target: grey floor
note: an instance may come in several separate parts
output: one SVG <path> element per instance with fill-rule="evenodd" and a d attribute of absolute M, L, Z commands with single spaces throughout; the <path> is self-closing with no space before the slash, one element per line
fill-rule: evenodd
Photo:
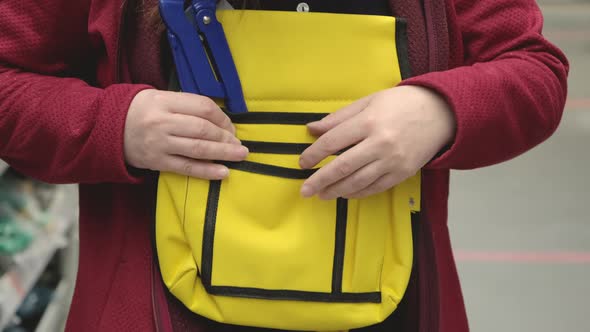
<path fill-rule="evenodd" d="M 571 62 L 570 87 L 568 102 L 561 126 L 553 137 L 521 157 L 502 164 L 478 170 L 453 172 L 451 183 L 450 214 L 450 227 L 472 331 L 477 332 L 515 331 L 532 332 L 590 332 L 590 89 L 586 81 L 590 75 L 590 0 L 541 0 L 540 4 L 545 16 L 544 34 L 567 54 Z"/>

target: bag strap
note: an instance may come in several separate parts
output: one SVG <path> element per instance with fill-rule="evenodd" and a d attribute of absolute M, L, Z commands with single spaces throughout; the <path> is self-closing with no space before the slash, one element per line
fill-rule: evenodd
<path fill-rule="evenodd" d="M 167 35 L 172 51 L 178 77 L 182 91 L 198 94 L 214 98 L 223 98 L 228 111 L 232 113 L 245 113 L 247 109 L 238 73 L 222 26 L 216 16 L 216 0 L 192 0 L 189 10 L 188 19 L 184 6 L 185 0 L 159 0 L 161 16 L 167 28 Z"/>

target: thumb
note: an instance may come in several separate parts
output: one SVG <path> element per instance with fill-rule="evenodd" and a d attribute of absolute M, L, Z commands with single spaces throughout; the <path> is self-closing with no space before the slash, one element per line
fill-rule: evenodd
<path fill-rule="evenodd" d="M 353 117 L 367 107 L 371 100 L 374 95 L 370 95 L 354 102 L 340 109 L 335 112 L 328 115 L 321 120 L 309 123 L 307 126 L 310 133 L 315 136 L 320 136 L 347 120 Z"/>

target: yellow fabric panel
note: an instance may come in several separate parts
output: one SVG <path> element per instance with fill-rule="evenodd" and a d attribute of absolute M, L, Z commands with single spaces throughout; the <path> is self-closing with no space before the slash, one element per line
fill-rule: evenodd
<path fill-rule="evenodd" d="M 166 241 L 157 241 L 157 247 L 159 260 L 164 263 L 165 268 L 161 269 L 162 275 L 166 285 L 170 288 L 179 282 L 179 276 L 184 275 L 187 271 L 196 270 L 196 268 L 191 250 L 190 244 L 186 240 L 182 225 L 184 219 L 184 199 L 189 178 L 178 175 L 167 173 L 161 175 L 159 179 L 158 192 L 158 198 L 156 216 L 156 234 L 159 239 L 166 239 Z M 166 262 L 173 262 L 173 264 L 166 264 Z"/>
<path fill-rule="evenodd" d="M 210 294 L 203 283 L 203 242 L 207 210 L 215 219 L 211 271 L 211 286 L 236 287 L 251 289 L 331 293 L 336 239 L 336 202 L 302 198 L 299 193 L 303 181 L 231 169 L 229 177 L 222 181 L 215 209 L 207 203 L 212 187 L 210 182 L 166 173 L 160 175 L 158 193 L 156 231 L 158 255 L 163 278 L 170 291 L 192 311 L 218 322 L 290 330 L 341 331 L 375 324 L 384 320 L 397 306 L 408 283 L 412 262 L 411 211 L 418 211 L 420 206 L 420 174 L 388 191 L 365 199 L 348 201 L 342 276 L 342 293 L 381 292 L 381 303 L 363 302 L 359 303 L 274 300 Z M 397 85 L 401 80 L 396 47 L 396 21 L 393 17 L 336 14 L 252 11 L 219 11 L 218 16 L 224 27 L 241 80 L 249 112 L 331 113 L 363 96 Z M 247 124 L 237 123 L 237 138 L 247 141 L 311 144 L 317 139 L 309 134 L 305 125 Z M 247 161 L 299 170 L 299 155 L 250 153 Z M 321 163 L 320 168 L 336 157 L 332 156 Z"/>
<path fill-rule="evenodd" d="M 316 198 L 307 200 L 297 199 L 303 180 L 286 179 L 232 170 L 229 179 L 222 184 L 220 202 L 217 218 L 223 222 L 217 224 L 216 229 L 215 242 L 224 245 L 214 246 L 214 264 L 212 280 L 213 285 L 229 285 L 244 287 L 322 292 L 330 292 L 334 244 L 334 237 L 326 238 L 325 234 L 334 234 L 334 222 L 336 218 L 336 201 L 323 202 Z"/>
<path fill-rule="evenodd" d="M 315 142 L 316 138 L 310 134 L 305 126 L 298 125 L 254 124 L 236 124 L 236 134 L 238 138 L 244 141 L 261 141 L 285 143 L 306 143 L 310 144 Z"/>
<path fill-rule="evenodd" d="M 401 79 L 398 63 L 395 39 L 395 18 L 385 16 L 351 15 L 324 13 L 273 12 L 257 11 L 229 11 L 218 11 L 218 18 L 222 22 L 241 80 L 246 101 L 292 101 L 296 106 L 282 111 L 311 112 L 322 112 L 314 108 L 313 102 L 328 101 L 341 101 L 340 106 L 385 88 L 395 86 Z M 269 111 L 280 111 L 283 105 L 274 105 Z M 256 111 L 263 111 L 266 109 L 257 107 Z"/>
<path fill-rule="evenodd" d="M 388 224 L 393 222 L 390 215 L 389 203 L 390 191 L 373 196 L 371 199 L 349 201 L 348 226 L 354 225 L 351 229 L 347 229 L 345 253 L 344 274 L 343 279 L 348 281 L 343 286 L 343 292 L 369 292 L 380 291 L 381 273 L 385 248 L 385 230 Z"/>

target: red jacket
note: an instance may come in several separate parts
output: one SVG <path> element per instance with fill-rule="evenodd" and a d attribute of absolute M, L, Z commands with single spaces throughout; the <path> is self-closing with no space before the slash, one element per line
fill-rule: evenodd
<path fill-rule="evenodd" d="M 129 68 L 122 58 L 127 53 L 121 41 L 122 14 L 129 0 L 50 0 L 42 4 L 28 0 L 0 1 L 0 157 L 22 173 L 53 183 L 80 183 L 80 261 L 77 284 L 68 323 L 69 331 L 150 331 L 155 329 L 150 288 L 150 266 L 152 259 L 150 229 L 152 222 L 153 194 L 143 175 L 126 168 L 123 155 L 123 130 L 128 105 L 137 92 L 150 86 L 125 83 Z M 449 169 L 469 169 L 498 163 L 517 156 L 546 139 L 558 127 L 565 101 L 568 65 L 565 56 L 541 36 L 542 16 L 534 0 L 497 0 L 493 1 L 449 0 L 439 3 L 433 0 L 392 1 L 394 13 L 408 18 L 413 71 L 417 76 L 402 83 L 426 86 L 439 92 L 449 102 L 456 116 L 457 128 L 454 144 L 424 169 L 423 214 L 417 229 L 417 264 L 408 294 L 406 314 L 415 317 L 421 331 L 459 332 L 469 330 L 447 228 L 447 207 Z M 403 330 L 417 331 L 415 326 Z"/>

